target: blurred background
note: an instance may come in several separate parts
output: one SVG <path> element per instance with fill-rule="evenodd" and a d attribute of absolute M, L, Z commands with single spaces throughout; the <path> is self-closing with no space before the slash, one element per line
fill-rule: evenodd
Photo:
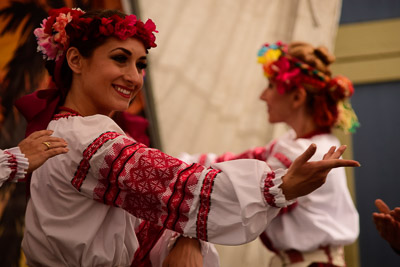
<path fill-rule="evenodd" d="M 342 74 L 354 81 L 356 91 L 351 101 L 362 125 L 353 136 L 337 133 L 343 144 L 349 145 L 344 158 L 353 158 L 361 162 L 363 167 L 348 171 L 348 180 L 360 217 L 361 232 L 357 243 L 346 248 L 347 266 L 400 266 L 400 256 L 395 254 L 387 243 L 381 239 L 372 222 L 372 212 L 376 211 L 374 200 L 381 197 L 391 208 L 400 205 L 400 176 L 396 171 L 398 158 L 400 127 L 400 0 L 202 0 L 177 0 L 159 1 L 153 0 L 31 1 L 1 0 L 0 8 L 0 149 L 16 146 L 24 135 L 25 122 L 13 107 L 14 100 L 22 95 L 47 86 L 49 79 L 44 69 L 32 32 L 46 16 L 48 9 L 66 6 L 85 9 L 110 8 L 136 14 L 143 19 L 151 18 L 158 26 L 157 48 L 150 52 L 144 91 L 134 101 L 127 113 L 115 115 L 116 121 L 139 140 L 175 156 L 182 152 L 194 153 L 205 152 L 240 152 L 248 148 L 265 144 L 287 130 L 281 125 L 268 125 L 265 105 L 257 98 L 267 84 L 256 59 L 257 51 L 262 44 L 280 40 L 286 42 L 297 40 L 325 46 L 336 55 L 337 59 L 333 66 L 333 75 Z M 0 266 L 25 266 L 20 246 L 24 226 L 25 184 L 3 186 L 0 191 Z M 270 255 L 258 239 L 249 244 L 235 247 L 218 246 L 222 267 L 251 266 L 267 266 Z"/>

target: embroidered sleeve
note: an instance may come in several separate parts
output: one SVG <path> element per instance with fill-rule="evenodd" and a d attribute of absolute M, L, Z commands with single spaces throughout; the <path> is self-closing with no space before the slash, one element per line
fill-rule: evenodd
<path fill-rule="evenodd" d="M 161 229 L 167 228 L 174 231 L 203 240 L 215 243 L 235 245 L 250 241 L 258 236 L 265 228 L 268 223 L 279 211 L 277 207 L 287 205 L 277 182 L 285 172 L 279 173 L 269 181 L 274 185 L 268 184 L 265 180 L 270 170 L 266 163 L 258 160 L 245 159 L 218 163 L 208 168 L 195 163 L 187 164 L 158 150 L 150 148 L 116 132 L 108 132 L 102 134 L 84 150 L 82 159 L 71 182 L 73 186 L 83 194 L 104 204 L 122 208 L 135 216 L 155 225 L 161 235 Z M 265 201 L 271 197 L 272 202 Z M 270 189 L 267 193 L 266 188 Z"/>
<path fill-rule="evenodd" d="M 76 189 L 86 191 L 82 185 L 86 178 L 92 176 L 98 179 L 95 189 L 91 188 L 91 180 L 87 184 L 88 194 L 92 193 L 95 200 L 109 205 L 121 207 L 135 216 L 179 232 L 183 232 L 182 225 L 188 220 L 187 216 L 193 196 L 193 192 L 197 185 L 201 174 L 207 168 L 197 164 L 189 165 L 158 150 L 149 148 L 142 144 L 113 132 L 103 134 L 88 146 L 84 153 L 84 157 L 79 165 L 72 183 Z M 96 166 L 92 170 L 90 166 Z"/>
<path fill-rule="evenodd" d="M 26 170 L 28 167 L 28 161 L 21 152 L 19 148 L 15 146 L 15 148 L 8 149 L 0 152 L 0 186 L 6 181 L 16 182 L 19 180 L 24 178 L 26 174 Z"/>

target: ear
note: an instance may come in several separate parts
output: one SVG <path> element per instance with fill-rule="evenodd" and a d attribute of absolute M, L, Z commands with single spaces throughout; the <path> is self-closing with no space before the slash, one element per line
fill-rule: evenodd
<path fill-rule="evenodd" d="M 67 50 L 66 55 L 66 59 L 70 68 L 71 69 L 73 73 L 81 73 L 82 70 L 83 58 L 79 51 L 76 47 L 71 47 Z"/>
<path fill-rule="evenodd" d="M 298 88 L 292 92 L 292 106 L 295 108 L 297 108 L 306 104 L 307 94 L 306 90 L 303 88 Z"/>

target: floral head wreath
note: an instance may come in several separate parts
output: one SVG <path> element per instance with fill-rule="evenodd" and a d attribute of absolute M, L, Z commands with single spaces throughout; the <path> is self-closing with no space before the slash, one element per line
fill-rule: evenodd
<path fill-rule="evenodd" d="M 128 15 L 123 18 L 117 15 L 106 18 L 95 17 L 91 18 L 85 18 L 81 17 L 85 12 L 78 8 L 62 8 L 49 11 L 50 16 L 42 21 L 41 27 L 33 30 L 38 42 L 38 49 L 43 55 L 44 59 L 58 61 L 68 49 L 72 40 L 79 39 L 84 41 L 101 36 L 112 36 L 124 40 L 130 37 L 136 37 L 142 41 L 146 49 L 156 47 L 154 32 L 158 32 L 155 25 L 151 19 L 147 20 L 145 24 L 134 15 Z"/>
<path fill-rule="evenodd" d="M 347 78 L 343 76 L 332 77 L 288 54 L 288 46 L 280 41 L 274 44 L 264 44 L 260 49 L 258 53 L 258 63 L 262 64 L 264 75 L 276 84 L 277 91 L 281 94 L 288 92 L 297 88 L 305 88 L 309 93 L 317 95 L 329 94 L 333 100 L 337 103 L 338 114 L 335 120 L 334 126 L 348 132 L 354 133 L 359 124 L 357 117 L 348 100 L 354 93 L 354 88 L 351 81 Z"/>

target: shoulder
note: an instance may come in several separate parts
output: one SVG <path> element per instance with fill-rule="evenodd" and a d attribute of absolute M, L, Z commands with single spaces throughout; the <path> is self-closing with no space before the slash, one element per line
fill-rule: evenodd
<path fill-rule="evenodd" d="M 86 117 L 78 116 L 73 116 L 62 118 L 57 119 L 50 122 L 48 129 L 55 131 L 52 135 L 63 138 L 70 144 L 71 141 L 86 144 L 91 142 L 95 139 L 101 136 L 112 134 L 117 135 L 126 135 L 123 131 L 110 117 L 103 115 L 95 115 Z"/>
<path fill-rule="evenodd" d="M 296 158 L 301 154 L 313 143 L 317 145 L 317 150 L 315 154 L 312 159 L 321 159 L 331 146 L 340 147 L 340 142 L 334 135 L 329 133 L 325 134 L 316 135 L 310 138 L 297 138 L 293 130 L 291 130 L 278 139 L 276 146 L 275 144 L 274 152 L 278 152 L 282 153 L 288 157 L 292 159 Z"/>

